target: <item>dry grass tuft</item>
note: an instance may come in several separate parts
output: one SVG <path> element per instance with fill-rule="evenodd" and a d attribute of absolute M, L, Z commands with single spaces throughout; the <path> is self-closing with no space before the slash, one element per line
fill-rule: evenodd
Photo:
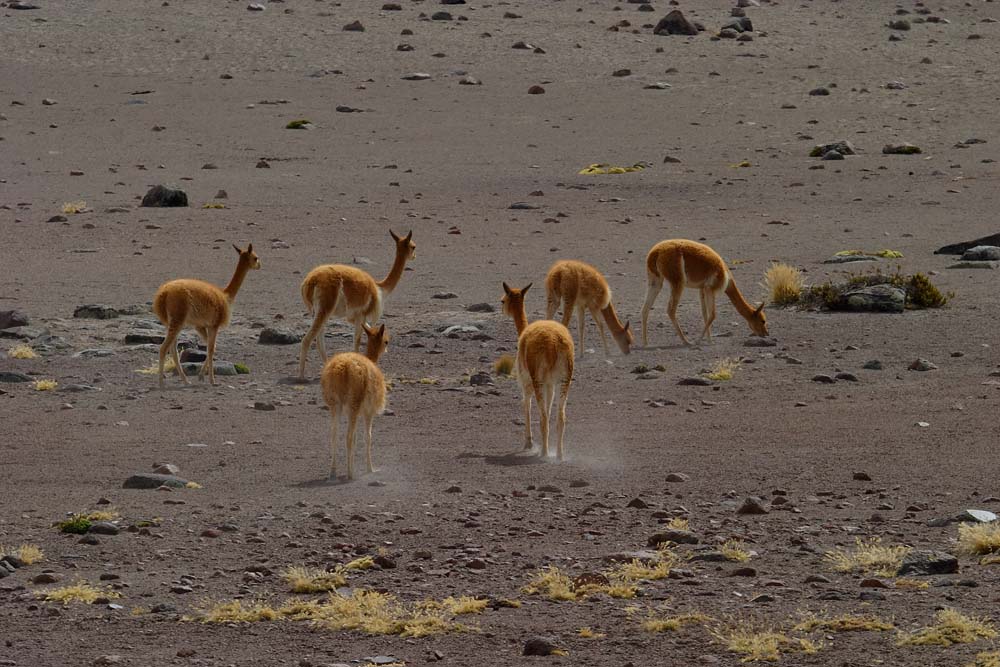
<path fill-rule="evenodd" d="M 375 566 L 374 559 L 370 556 L 365 556 L 351 561 L 342 566 L 344 570 L 366 570 Z"/>
<path fill-rule="evenodd" d="M 902 546 L 883 546 L 880 538 L 876 537 L 865 540 L 857 537 L 854 550 L 846 550 L 839 548 L 825 554 L 825 560 L 836 572 L 855 572 L 893 578 L 897 573 L 906 554 L 910 551 L 910 547 Z"/>
<path fill-rule="evenodd" d="M 53 391 L 57 389 L 58 385 L 57 381 L 50 379 L 43 379 L 35 381 L 33 386 L 36 391 Z"/>
<path fill-rule="evenodd" d="M 153 376 L 158 375 L 159 371 L 158 361 L 149 366 L 144 368 L 138 369 L 134 372 L 144 375 Z M 164 366 L 164 373 L 167 374 L 174 372 L 176 370 L 176 366 L 173 361 L 173 359 L 168 357 L 165 361 Z"/>
<path fill-rule="evenodd" d="M 647 580 L 659 580 L 668 578 L 672 564 L 661 560 L 654 565 L 648 565 L 635 558 L 631 561 L 626 563 L 622 563 L 609 570 L 607 574 L 608 578 L 623 582 Z"/>
<path fill-rule="evenodd" d="M 57 602 L 67 605 L 72 602 L 82 602 L 90 605 L 100 598 L 119 598 L 120 594 L 110 590 L 103 590 L 92 586 L 81 580 L 73 584 L 45 591 L 40 591 L 36 594 L 46 601 Z"/>
<path fill-rule="evenodd" d="M 748 562 L 751 558 L 751 554 L 742 540 L 730 539 L 721 545 L 718 550 L 728 561 L 735 562 Z"/>
<path fill-rule="evenodd" d="M 897 645 L 925 646 L 932 645 L 943 646 L 970 643 L 983 639 L 992 639 L 997 637 L 997 631 L 987 620 L 964 615 L 953 609 L 944 609 L 935 616 L 936 621 L 934 625 L 922 628 L 913 633 L 901 633 Z"/>
<path fill-rule="evenodd" d="M 929 582 L 910 578 L 900 578 L 895 581 L 894 586 L 898 589 L 906 589 L 921 590 L 929 588 Z"/>
<path fill-rule="evenodd" d="M 288 568 L 281 576 L 294 593 L 307 593 L 326 592 L 335 590 L 346 585 L 347 580 L 340 571 L 329 572 L 316 568 L 297 566 Z"/>
<path fill-rule="evenodd" d="M 801 622 L 794 626 L 793 630 L 799 632 L 810 632 L 818 630 L 829 632 L 886 631 L 894 629 L 894 625 L 873 615 L 858 615 L 844 614 L 833 617 L 820 617 L 810 614 L 805 616 Z"/>
<path fill-rule="evenodd" d="M 86 202 L 82 200 L 74 202 L 68 202 L 64 203 L 61 210 L 65 215 L 78 214 L 88 210 Z"/>
<path fill-rule="evenodd" d="M 35 545 L 27 544 L 23 544 L 15 548 L 0 545 L 0 559 L 8 555 L 17 557 L 27 565 L 31 565 L 40 561 L 45 557 L 42 549 Z"/>
<path fill-rule="evenodd" d="M 678 517 L 674 517 L 666 524 L 668 529 L 677 530 L 689 530 L 689 520 L 685 518 Z"/>
<path fill-rule="evenodd" d="M 541 595 L 553 601 L 570 601 L 578 599 L 574 588 L 573 581 L 556 566 L 551 566 L 536 573 L 522 591 L 531 595 Z"/>
<path fill-rule="evenodd" d="M 484 599 L 479 599 L 469 596 L 461 596 L 457 598 L 451 597 L 446 598 L 440 603 L 443 608 L 453 615 L 476 614 L 480 614 L 487 606 L 490 600 Z"/>
<path fill-rule="evenodd" d="M 13 347 L 9 348 L 7 354 L 9 358 L 27 360 L 34 359 L 38 356 L 31 346 L 24 344 L 20 344 Z"/>
<path fill-rule="evenodd" d="M 581 627 L 578 632 L 578 637 L 586 639 L 602 639 L 606 637 L 605 633 L 598 632 L 589 627 Z"/>
<path fill-rule="evenodd" d="M 726 358 L 719 361 L 713 366 L 712 370 L 704 374 L 706 378 L 716 381 L 727 381 L 731 380 L 735 371 L 740 366 L 740 359 Z"/>
<path fill-rule="evenodd" d="M 261 601 L 253 601 L 245 602 L 241 600 L 235 600 L 228 602 L 208 603 L 197 609 L 198 617 L 183 617 L 186 621 L 197 620 L 203 623 L 222 623 L 272 621 L 281 618 L 282 613 Z"/>
<path fill-rule="evenodd" d="M 806 654 L 816 653 L 821 646 L 807 639 L 793 638 L 772 628 L 756 626 L 748 622 L 739 622 L 727 627 L 714 628 L 711 632 L 729 651 L 742 655 L 741 662 L 766 661 L 771 662 L 778 661 L 784 652 L 800 652 Z"/>
<path fill-rule="evenodd" d="M 111 509 L 106 510 L 98 510 L 89 512 L 83 515 L 89 520 L 93 522 L 98 521 L 113 521 L 121 518 L 117 510 Z"/>
<path fill-rule="evenodd" d="M 515 365 L 515 357 L 508 354 L 503 354 L 493 363 L 493 370 L 497 375 L 508 376 L 512 375 Z"/>
<path fill-rule="evenodd" d="M 965 666 L 968 667 L 1000 667 L 1000 652 L 992 651 L 994 652 L 984 652 L 977 654 L 975 661 Z"/>
<path fill-rule="evenodd" d="M 980 565 L 1000 565 L 1000 554 L 994 554 L 983 557 L 980 561 Z"/>
<path fill-rule="evenodd" d="M 451 620 L 449 614 L 435 605 L 419 605 L 413 609 L 408 609 L 391 594 L 356 589 L 351 596 L 332 595 L 324 604 L 318 606 L 313 621 L 320 627 L 333 630 L 356 630 L 375 635 L 397 635 L 414 638 L 450 632 L 463 631 L 465 627 Z"/>
<path fill-rule="evenodd" d="M 667 617 L 657 617 L 651 614 L 642 623 L 642 629 L 648 632 L 656 633 L 669 632 L 675 632 L 688 625 L 705 624 L 714 620 L 705 614 L 697 613 L 686 613 L 684 614 Z"/>
<path fill-rule="evenodd" d="M 960 524 L 958 530 L 958 545 L 960 553 L 971 555 L 982 555 L 1000 553 L 1000 521 L 991 523 L 971 524 Z"/>
<path fill-rule="evenodd" d="M 779 305 L 788 305 L 798 302 L 801 297 L 804 287 L 804 283 L 801 272 L 795 267 L 782 263 L 772 263 L 765 273 L 765 284 L 770 294 L 772 303 Z"/>
<path fill-rule="evenodd" d="M 185 485 L 185 488 L 190 489 L 202 489 L 203 487 L 200 483 L 192 481 L 188 481 Z"/>

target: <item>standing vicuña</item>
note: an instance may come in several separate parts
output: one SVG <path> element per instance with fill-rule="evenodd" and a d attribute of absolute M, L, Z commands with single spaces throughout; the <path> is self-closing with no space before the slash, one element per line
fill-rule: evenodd
<path fill-rule="evenodd" d="M 383 324 L 376 330 L 362 323 L 363 330 L 367 335 L 366 355 L 351 352 L 339 353 L 329 359 L 322 370 L 321 381 L 323 397 L 329 408 L 332 420 L 331 447 L 332 460 L 330 478 L 335 479 L 337 475 L 337 437 L 340 412 L 345 410 L 348 428 L 346 440 L 348 479 L 354 480 L 354 451 L 356 424 L 359 415 L 364 418 L 367 435 L 366 457 L 368 473 L 374 472 L 372 460 L 372 428 L 375 415 L 383 412 L 386 401 L 386 386 L 383 374 L 377 365 L 379 357 L 387 348 L 389 337 Z"/>
<path fill-rule="evenodd" d="M 525 427 L 525 451 L 533 448 L 531 432 L 531 398 L 534 397 L 539 409 L 542 440 L 542 456 L 548 456 L 549 434 L 549 419 L 556 386 L 560 387 L 559 406 L 557 416 L 557 455 L 559 460 L 563 460 L 563 440 L 566 418 L 565 409 L 574 368 L 574 345 L 568 329 L 560 323 L 550 320 L 540 320 L 528 325 L 524 297 L 531 284 L 519 290 L 511 288 L 504 282 L 505 295 L 502 299 L 502 311 L 513 318 L 519 336 L 517 352 L 517 375 L 522 387 Z"/>
<path fill-rule="evenodd" d="M 685 287 L 699 289 L 702 313 L 705 324 L 702 337 L 711 339 L 711 327 L 716 315 L 715 301 L 718 293 L 724 291 L 738 312 L 748 323 L 752 331 L 759 336 L 768 336 L 767 319 L 763 311 L 764 303 L 755 309 L 743 297 L 721 257 L 707 245 L 687 240 L 667 240 L 654 245 L 648 254 L 646 260 L 648 283 L 646 298 L 642 310 L 642 332 L 643 346 L 647 345 L 647 324 L 649 312 L 666 279 L 671 291 L 668 309 L 668 315 L 677 333 L 686 346 L 690 344 L 677 321 L 676 313 L 681 295 Z"/>
<path fill-rule="evenodd" d="M 551 320 L 562 300 L 563 308 L 562 324 L 568 327 L 574 308 L 578 309 L 579 335 L 579 355 L 583 355 L 584 345 L 585 310 L 589 310 L 600 333 L 605 354 L 609 354 L 607 339 L 601 322 L 602 316 L 622 354 L 629 354 L 634 338 L 628 322 L 622 325 L 611 301 L 611 292 L 606 280 L 596 268 L 583 262 L 572 260 L 562 260 L 556 262 L 549 271 L 546 279 L 547 301 L 547 311 L 546 318 Z"/>
<path fill-rule="evenodd" d="M 355 325 L 354 346 L 355 353 L 360 349 L 362 326 L 367 322 L 374 324 L 382 316 L 383 298 L 394 290 L 402 275 L 408 259 L 413 259 L 416 245 L 412 241 L 412 231 L 402 238 L 390 230 L 396 249 L 394 262 L 386 278 L 377 282 L 367 273 L 354 267 L 336 264 L 318 266 L 308 273 L 301 284 L 301 294 L 310 314 L 315 314 L 313 325 L 302 340 L 300 357 L 299 380 L 305 380 L 305 365 L 309 347 L 313 339 L 323 360 L 327 359 L 324 342 L 323 327 L 331 315 L 343 318 Z"/>
<path fill-rule="evenodd" d="M 194 279 L 180 279 L 167 282 L 158 289 L 153 302 L 153 311 L 168 330 L 159 351 L 159 386 L 163 387 L 165 357 L 169 349 L 178 374 L 187 385 L 188 380 L 179 361 L 176 346 L 176 340 L 180 332 L 186 325 L 194 327 L 207 346 L 207 356 L 199 372 L 199 376 L 202 380 L 207 370 L 211 383 L 215 385 L 214 356 L 218 331 L 229 324 L 232 303 L 249 269 L 261 269 L 261 264 L 250 243 L 244 251 L 234 244 L 234 248 L 239 254 L 239 260 L 233 277 L 224 289 L 203 281 Z"/>

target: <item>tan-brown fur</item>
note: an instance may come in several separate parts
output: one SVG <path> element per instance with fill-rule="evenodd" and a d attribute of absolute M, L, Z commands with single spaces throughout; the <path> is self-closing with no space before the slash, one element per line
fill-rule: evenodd
<path fill-rule="evenodd" d="M 557 415 L 557 458 L 563 460 L 563 440 L 566 418 L 565 409 L 574 368 L 574 345 L 568 329 L 560 323 L 550 320 L 540 320 L 528 325 L 524 297 L 531 284 L 519 290 L 511 288 L 504 282 L 505 295 L 502 299 L 503 312 L 513 318 L 518 332 L 517 375 L 522 387 L 522 400 L 525 416 L 525 451 L 533 448 L 531 432 L 531 400 L 533 395 L 539 408 L 542 440 L 542 456 L 548 456 L 549 434 L 549 419 L 556 386 L 560 387 L 559 405 Z"/>
<path fill-rule="evenodd" d="M 248 271 L 252 269 L 260 269 L 260 263 L 251 243 L 245 251 L 233 246 L 239 254 L 239 261 L 230 283 L 224 289 L 197 279 L 178 279 L 163 284 L 157 291 L 153 301 L 153 311 L 168 330 L 159 351 L 159 387 L 164 385 L 164 365 L 167 352 L 171 354 L 178 373 L 186 385 L 189 381 L 180 364 L 176 347 L 176 339 L 185 326 L 192 326 L 206 343 L 207 351 L 206 359 L 199 372 L 199 378 L 203 379 L 207 371 L 211 384 L 215 385 L 214 364 L 216 341 L 219 330 L 229 324 L 232 304 Z"/>
<path fill-rule="evenodd" d="M 579 334 L 579 353 L 581 357 L 584 349 L 585 311 L 590 311 L 600 334 L 606 356 L 610 354 L 602 320 L 606 321 L 613 338 L 623 354 L 629 354 L 634 338 L 628 322 L 622 325 L 611 301 L 611 291 L 603 275 L 594 266 L 575 260 L 560 260 L 550 268 L 546 278 L 547 304 L 547 319 L 552 319 L 561 302 L 563 307 L 562 324 L 567 328 L 575 308 L 578 312 Z"/>
<path fill-rule="evenodd" d="M 342 411 L 346 414 L 348 427 L 346 444 L 348 479 L 354 480 L 354 450 L 356 423 L 359 416 L 364 419 L 367 436 L 366 458 L 368 473 L 374 472 L 372 460 L 372 428 L 375 415 L 383 413 L 386 402 L 386 383 L 382 372 L 377 365 L 378 359 L 387 347 L 389 340 L 384 323 L 376 330 L 363 323 L 363 329 L 368 336 L 366 355 L 350 352 L 336 354 L 327 361 L 322 371 L 321 380 L 323 398 L 329 407 L 332 422 L 331 439 L 331 480 L 337 477 L 337 440 L 339 416 Z"/>
<path fill-rule="evenodd" d="M 306 275 L 301 286 L 301 294 L 310 314 L 314 314 L 314 322 L 302 341 L 300 354 L 299 379 L 305 380 L 305 365 L 309 347 L 314 339 L 322 360 L 327 360 L 324 341 L 323 328 L 329 316 L 337 316 L 355 325 L 354 353 L 360 349 L 362 324 L 373 323 L 381 318 L 384 297 L 393 291 L 402 276 L 407 260 L 414 258 L 416 245 L 412 241 L 412 230 L 406 237 L 400 237 L 390 230 L 396 249 L 394 263 L 386 278 L 377 282 L 367 273 L 354 267 L 339 264 L 323 265 L 315 268 Z"/>
<path fill-rule="evenodd" d="M 665 281 L 670 285 L 671 293 L 668 308 L 668 315 L 678 335 L 685 344 L 690 344 L 677 321 L 676 312 L 684 288 L 699 289 L 702 313 L 705 324 L 701 337 L 711 339 L 711 327 L 716 315 L 715 299 L 718 293 L 724 291 L 738 312 L 748 323 L 754 334 L 761 336 L 768 336 L 767 323 L 762 304 L 754 309 L 741 294 L 721 257 L 707 245 L 692 241 L 675 239 L 663 241 L 653 246 L 646 257 L 648 288 L 642 312 L 642 332 L 643 346 L 647 345 L 647 325 L 649 312 Z"/>

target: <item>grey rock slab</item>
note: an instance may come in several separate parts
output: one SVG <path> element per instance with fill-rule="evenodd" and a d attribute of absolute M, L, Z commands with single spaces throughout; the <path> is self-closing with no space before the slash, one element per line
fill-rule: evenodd
<path fill-rule="evenodd" d="M 835 256 L 823 261 L 824 264 L 841 264 L 859 262 L 875 262 L 879 261 L 879 258 L 865 255 L 845 255 L 841 256 Z"/>
<path fill-rule="evenodd" d="M 961 261 L 946 267 L 949 269 L 979 269 L 994 270 L 1000 267 L 1000 262 L 986 261 Z"/>
<path fill-rule="evenodd" d="M 7 329 L 15 327 L 21 327 L 29 325 L 29 318 L 23 312 L 16 310 L 5 310 L 0 312 L 0 329 Z"/>
<path fill-rule="evenodd" d="M 303 336 L 300 334 L 277 328 L 270 327 L 266 327 L 259 332 L 258 343 L 264 345 L 290 345 L 298 343 L 302 340 Z"/>
<path fill-rule="evenodd" d="M 671 529 L 656 533 L 650 536 L 647 541 L 647 546 L 655 548 L 664 543 L 685 544 L 699 544 L 700 538 L 689 530 Z"/>
<path fill-rule="evenodd" d="M 965 251 L 962 256 L 962 261 L 1000 261 L 1000 247 L 996 246 L 976 246 Z"/>
<path fill-rule="evenodd" d="M 111 306 L 103 304 L 84 304 L 76 307 L 73 313 L 73 318 L 84 319 L 99 319 L 101 320 L 118 318 L 121 314 L 119 310 Z"/>
<path fill-rule="evenodd" d="M 934 251 L 934 254 L 939 254 L 960 255 L 971 248 L 979 246 L 1000 246 L 1000 232 L 973 240 L 946 245 Z"/>
<path fill-rule="evenodd" d="M 218 376 L 235 376 L 239 374 L 236 369 L 234 363 L 223 361 L 217 361 L 213 363 L 214 369 L 214 374 Z M 194 362 L 182 363 L 182 367 L 186 375 L 191 376 L 197 375 L 203 364 Z"/>
<path fill-rule="evenodd" d="M 161 486 L 166 486 L 176 488 L 184 488 L 189 483 L 185 479 L 172 475 L 167 475 L 151 473 L 141 473 L 132 476 L 125 480 L 123 484 L 123 488 L 130 489 L 155 489 Z"/>
<path fill-rule="evenodd" d="M 50 331 L 46 328 L 29 326 L 22 326 L 18 327 L 12 327 L 5 329 L 0 329 L 0 338 L 4 339 L 27 340 L 33 340 L 51 335 Z"/>
<path fill-rule="evenodd" d="M 709 379 L 700 377 L 686 377 L 679 380 L 677 384 L 683 386 L 711 386 L 715 383 Z"/>
<path fill-rule="evenodd" d="M 103 358 L 112 356 L 116 353 L 111 349 L 93 348 L 88 348 L 75 353 L 72 357 L 81 358 Z"/>
<path fill-rule="evenodd" d="M 901 313 L 905 310 L 906 293 L 904 289 L 887 285 L 875 285 L 846 291 L 842 294 L 838 305 L 839 309 L 855 312 L 884 312 Z"/>
<path fill-rule="evenodd" d="M 540 205 L 526 202 L 513 202 L 509 207 L 509 209 L 518 210 L 534 210 L 542 208 Z"/>
<path fill-rule="evenodd" d="M 98 534 L 107 535 L 116 535 L 120 532 L 120 528 L 112 522 L 106 521 L 97 521 L 92 523 L 87 532 Z"/>
<path fill-rule="evenodd" d="M 144 196 L 141 203 L 141 207 L 184 207 L 188 206 L 188 199 L 186 194 L 183 190 L 169 188 L 162 185 L 156 185 L 149 190 Z"/>
<path fill-rule="evenodd" d="M 958 559 L 951 554 L 930 550 L 912 550 L 905 556 L 897 573 L 898 576 L 911 575 L 924 576 L 955 573 L 959 571 Z"/>
<path fill-rule="evenodd" d="M 0 383 L 21 383 L 34 382 L 33 378 L 25 374 L 16 372 L 0 371 Z"/>

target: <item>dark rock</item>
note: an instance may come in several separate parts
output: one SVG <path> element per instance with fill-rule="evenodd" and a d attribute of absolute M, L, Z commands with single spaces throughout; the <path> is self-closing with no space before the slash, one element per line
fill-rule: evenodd
<path fill-rule="evenodd" d="M 833 384 L 837 381 L 832 376 L 825 374 L 819 374 L 812 377 L 811 380 L 814 382 L 830 384 Z"/>
<path fill-rule="evenodd" d="M 106 521 L 95 521 L 90 526 L 87 532 L 92 533 L 106 535 L 116 535 L 120 532 L 120 528 L 112 522 Z"/>
<path fill-rule="evenodd" d="M 1000 247 L 994 246 L 976 246 L 965 251 L 962 256 L 962 261 L 1000 261 Z"/>
<path fill-rule="evenodd" d="M 533 210 L 541 208 L 541 205 L 525 202 L 513 202 L 509 207 L 509 209 L 516 210 Z"/>
<path fill-rule="evenodd" d="M 729 576 L 752 577 L 757 577 L 757 570 L 752 567 L 741 567 L 733 570 L 729 572 Z"/>
<path fill-rule="evenodd" d="M 12 571 L 18 569 L 27 565 L 27 563 L 19 557 L 13 554 L 9 554 L 4 556 L 2 560 Z"/>
<path fill-rule="evenodd" d="M 590 485 L 589 481 L 578 479 L 569 481 L 569 488 L 582 488 L 589 487 Z"/>
<path fill-rule="evenodd" d="M 911 550 L 904 558 L 897 574 L 898 576 L 911 575 L 923 576 L 955 573 L 959 571 L 958 559 L 950 554 L 931 550 Z"/>
<path fill-rule="evenodd" d="M 0 371 L 0 383 L 22 383 L 33 382 L 33 378 L 25 374 L 14 372 Z"/>
<path fill-rule="evenodd" d="M 877 360 L 869 360 L 863 364 L 862 368 L 868 370 L 876 370 L 878 371 L 883 370 L 883 365 L 881 361 Z"/>
<path fill-rule="evenodd" d="M 470 386 L 492 386 L 494 383 L 490 375 L 484 372 L 479 372 L 470 376 L 469 382 Z"/>
<path fill-rule="evenodd" d="M 742 15 L 741 17 L 737 17 L 723 25 L 721 29 L 731 29 L 741 33 L 744 32 L 751 32 L 754 30 L 752 22 L 750 18 Z"/>
<path fill-rule="evenodd" d="M 856 472 L 852 475 L 853 480 L 860 481 L 872 481 L 872 478 L 865 472 Z"/>
<path fill-rule="evenodd" d="M 828 88 L 823 87 L 819 87 L 809 91 L 809 96 L 829 96 L 830 92 Z"/>
<path fill-rule="evenodd" d="M 276 408 L 274 404 L 270 402 L 259 401 L 255 401 L 253 407 L 254 410 L 263 411 L 276 411 Z"/>
<path fill-rule="evenodd" d="M 898 144 L 888 144 L 883 147 L 882 154 L 903 155 L 919 154 L 923 151 L 918 146 L 905 142 Z"/>
<path fill-rule="evenodd" d="M 767 514 L 769 511 L 761 498 L 757 497 L 748 497 L 738 509 L 736 514 L 745 515 L 756 515 Z"/>
<path fill-rule="evenodd" d="M 528 90 L 528 94 L 536 95 L 537 94 L 544 94 L 546 91 L 542 86 L 538 85 L 532 85 Z"/>
<path fill-rule="evenodd" d="M 141 207 L 188 207 L 188 199 L 185 192 L 181 190 L 168 188 L 162 185 L 156 185 L 149 190 L 142 199 Z"/>
<path fill-rule="evenodd" d="M 665 480 L 668 482 L 685 482 L 690 479 L 689 475 L 682 473 L 671 473 L 666 476 Z"/>
<path fill-rule="evenodd" d="M 653 31 L 655 35 L 698 35 L 698 29 L 692 22 L 688 20 L 680 10 L 672 10 L 657 23 Z"/>
<path fill-rule="evenodd" d="M 431 16 L 431 20 L 442 21 L 450 21 L 454 19 L 453 15 L 449 12 L 445 11 L 434 12 Z"/>
<path fill-rule="evenodd" d="M 756 348 L 771 347 L 775 347 L 779 344 L 775 338 L 754 336 L 747 339 L 743 344 L 744 347 L 752 347 Z"/>
<path fill-rule="evenodd" d="M 235 376 L 240 374 L 232 362 L 221 361 L 215 361 L 213 371 L 216 376 Z M 186 375 L 191 378 L 197 375 L 200 371 L 203 363 L 182 363 L 182 367 Z"/>
<path fill-rule="evenodd" d="M 554 637 L 534 637 L 525 642 L 523 649 L 522 655 L 527 656 L 545 656 L 552 655 L 557 648 Z"/>
<path fill-rule="evenodd" d="M 31 579 L 32 583 L 38 585 L 58 583 L 62 578 L 58 575 L 53 573 L 41 573 Z"/>
<path fill-rule="evenodd" d="M 123 483 L 123 488 L 130 489 L 155 489 L 161 486 L 166 486 L 176 488 L 184 488 L 189 483 L 185 479 L 170 475 L 144 473 L 131 476 Z"/>
<path fill-rule="evenodd" d="M 688 530 L 672 529 L 657 533 L 649 537 L 647 542 L 647 546 L 655 548 L 664 543 L 687 544 L 697 544 L 701 541 L 695 534 Z"/>
<path fill-rule="evenodd" d="M 898 19 L 889 22 L 888 27 L 891 29 L 901 31 L 908 31 L 912 28 L 908 20 L 902 19 Z"/>
<path fill-rule="evenodd" d="M 631 508 L 642 509 L 646 509 L 650 507 L 647 503 L 640 498 L 636 497 L 627 503 L 627 507 Z"/>
<path fill-rule="evenodd" d="M 851 142 L 844 140 L 815 146 L 810 152 L 810 157 L 821 157 L 831 151 L 835 151 L 839 153 L 843 156 L 856 155 L 856 150 Z"/>
<path fill-rule="evenodd" d="M 290 345 L 298 343 L 302 340 L 303 335 L 278 328 L 266 327 L 260 331 L 258 338 L 258 343 L 264 345 Z"/>
<path fill-rule="evenodd" d="M 852 373 L 846 372 L 840 372 L 835 375 L 835 379 L 853 382 L 858 382 L 859 378 Z"/>
<path fill-rule="evenodd" d="M 118 318 L 121 314 L 119 310 L 110 306 L 101 304 L 89 304 L 76 307 L 73 314 L 73 318 L 96 319 L 102 320 Z"/>
<path fill-rule="evenodd" d="M 495 308 L 492 304 L 483 302 L 485 303 L 478 303 L 467 306 L 466 310 L 470 312 L 475 312 L 490 313 L 495 312 Z"/>
<path fill-rule="evenodd" d="M 696 377 L 691 377 L 683 378 L 676 384 L 683 386 L 710 386 L 714 384 L 712 381 L 706 378 L 694 376 Z"/>
<path fill-rule="evenodd" d="M 343 31 L 350 31 L 363 32 L 365 29 L 363 25 L 360 21 L 356 20 L 343 26 Z"/>
<path fill-rule="evenodd" d="M 441 300 L 446 300 L 458 298 L 458 295 L 452 292 L 438 292 L 433 294 L 431 298 Z"/>
<path fill-rule="evenodd" d="M 821 160 L 831 161 L 844 160 L 845 158 L 841 153 L 835 150 L 831 150 L 823 154 Z"/>
<path fill-rule="evenodd" d="M 5 311 L 0 311 L 0 329 L 7 329 L 15 327 L 21 327 L 29 325 L 29 318 L 23 313 L 17 310 L 7 310 Z"/>
<path fill-rule="evenodd" d="M 888 285 L 875 285 L 846 291 L 842 294 L 837 305 L 837 309 L 855 312 L 885 312 L 900 313 L 904 311 L 906 298 L 906 293 L 904 289 Z"/>
<path fill-rule="evenodd" d="M 908 370 L 915 371 L 929 371 L 938 369 L 938 366 L 927 360 L 922 358 L 918 358 L 911 363 L 908 367 Z"/>
<path fill-rule="evenodd" d="M 1000 246 L 1000 233 L 997 233 L 970 241 L 956 243 L 944 246 L 934 251 L 934 254 L 960 255 L 972 248 L 979 246 Z"/>

